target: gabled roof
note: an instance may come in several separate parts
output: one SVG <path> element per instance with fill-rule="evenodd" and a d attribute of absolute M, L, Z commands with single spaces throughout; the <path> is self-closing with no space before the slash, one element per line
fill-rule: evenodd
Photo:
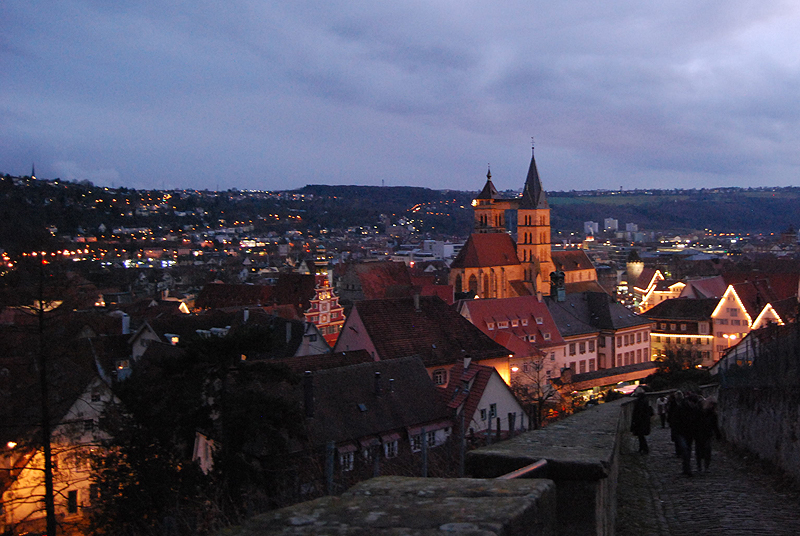
<path fill-rule="evenodd" d="M 633 281 L 634 286 L 638 288 L 643 290 L 647 290 L 653 281 L 655 276 L 660 275 L 660 271 L 653 268 L 649 268 L 645 267 L 642 271 L 640 275 L 634 283 Z"/>
<path fill-rule="evenodd" d="M 653 320 L 683 320 L 706 321 L 710 320 L 711 316 L 719 302 L 719 298 L 704 298 L 700 299 L 684 298 L 677 298 L 664 301 L 659 303 L 642 315 Z"/>
<path fill-rule="evenodd" d="M 268 305 L 273 303 L 273 290 L 272 286 L 257 285 L 211 283 L 204 286 L 200 292 L 195 302 L 196 307 L 202 309 L 215 309 L 234 306 L 251 306 Z"/>
<path fill-rule="evenodd" d="M 310 301 L 315 295 L 315 288 L 316 284 L 314 275 L 291 272 L 282 272 L 279 276 L 274 288 L 272 290 L 272 297 L 277 305 L 291 305 L 298 308 L 301 312 L 307 310 L 310 306 Z"/>
<path fill-rule="evenodd" d="M 535 157 L 532 150 L 532 155 L 527 176 L 519 206 L 520 209 L 545 209 L 549 208 L 545 192 L 542 186 L 535 160 Z"/>
<path fill-rule="evenodd" d="M 306 420 L 309 430 L 309 436 L 318 446 L 332 440 L 338 444 L 398 431 L 404 432 L 408 428 L 441 421 L 450 421 L 451 412 L 443 401 L 440 393 L 431 380 L 421 360 L 413 357 L 371 362 L 313 372 L 314 416 Z M 380 395 L 376 394 L 376 372 L 380 373 Z M 302 397 L 302 381 L 297 390 Z"/>
<path fill-rule="evenodd" d="M 352 351 L 283 358 L 270 361 L 276 364 L 284 364 L 289 367 L 293 372 L 302 373 L 306 371 L 316 371 L 337 368 L 375 361 L 366 350 L 357 350 Z"/>
<path fill-rule="evenodd" d="M 376 300 L 367 300 L 356 303 L 353 310 L 365 327 L 380 360 L 393 359 L 414 355 L 422 358 L 426 366 L 433 366 L 451 364 L 466 356 L 478 360 L 509 356 L 509 350 L 495 342 L 436 296 L 419 296 L 419 309 L 415 307 L 414 298 L 403 298 Z M 346 322 L 344 330 L 349 328 L 349 323 L 355 315 L 351 313 Z"/>
<path fill-rule="evenodd" d="M 447 387 L 444 391 L 444 398 L 449 409 L 456 410 L 463 405 L 463 409 L 458 413 L 470 418 L 474 415 L 478 407 L 493 373 L 497 374 L 496 370 L 492 367 L 480 365 L 475 363 L 471 363 L 465 368 L 460 363 L 451 369 L 451 377 Z"/>
<path fill-rule="evenodd" d="M 551 253 L 551 258 L 557 270 L 565 272 L 594 269 L 594 265 L 586 253 L 583 249 L 573 250 L 553 250 Z"/>
<path fill-rule="evenodd" d="M 21 346 L 8 344 L 11 339 L 1 332 L 5 342 L 3 355 L 0 359 L 0 439 L 0 446 L 10 441 L 21 443 L 34 438 L 38 434 L 41 416 L 41 395 L 38 370 L 36 366 L 35 334 L 27 334 L 13 343 L 21 342 Z M 54 426 L 60 424 L 70 408 L 85 391 L 90 383 L 99 377 L 89 345 L 89 339 L 73 340 L 58 339 L 58 345 L 48 350 L 48 367 L 49 409 L 50 421 Z"/>
<path fill-rule="evenodd" d="M 465 300 L 460 303 L 460 307 L 465 308 L 472 323 L 478 327 L 481 331 L 513 351 L 515 351 L 496 337 L 502 333 L 510 333 L 518 338 L 531 335 L 535 336 L 535 346 L 543 348 L 563 344 L 564 341 L 546 303 L 535 296 L 521 296 L 502 299 Z M 507 328 L 498 329 L 497 322 L 505 319 L 509 324 Z M 488 329 L 489 321 L 495 323 L 493 331 Z M 510 322 L 516 318 L 519 322 L 515 328 Z M 549 341 L 544 338 L 544 333 L 549 334 Z M 527 326 L 522 325 L 522 320 L 527 320 Z"/>
<path fill-rule="evenodd" d="M 563 337 L 592 333 L 602 330 L 616 330 L 653 323 L 650 319 L 636 314 L 618 303 L 612 301 L 611 297 L 605 292 L 586 292 L 578 294 L 567 294 L 563 303 L 551 298 L 547 298 L 547 305 Z"/>
<path fill-rule="evenodd" d="M 722 276 L 715 276 L 715 277 L 693 280 L 689 280 L 685 282 L 687 286 L 682 291 L 680 297 L 697 298 L 721 298 L 727 288 L 727 284 Z"/>
<path fill-rule="evenodd" d="M 384 262 L 371 262 L 346 265 L 345 270 L 354 272 L 358 280 L 365 299 L 379 299 L 398 291 L 403 291 L 407 294 L 412 287 L 411 276 L 407 266 L 402 262 L 386 261 Z"/>
<path fill-rule="evenodd" d="M 516 265 L 520 264 L 516 251 L 516 246 L 512 238 L 506 233 L 477 233 L 471 235 L 451 264 L 451 268 L 475 268 Z"/>

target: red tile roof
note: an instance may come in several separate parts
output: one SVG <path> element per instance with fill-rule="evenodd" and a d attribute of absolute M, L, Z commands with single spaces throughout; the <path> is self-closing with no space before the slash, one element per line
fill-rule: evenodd
<path fill-rule="evenodd" d="M 195 302 L 196 308 L 207 309 L 215 309 L 234 306 L 263 305 L 269 305 L 273 303 L 273 287 L 262 285 L 229 284 L 213 283 L 204 286 L 200 292 Z"/>
<path fill-rule="evenodd" d="M 354 309 L 364 325 L 380 359 L 391 359 L 413 355 L 420 356 L 428 367 L 454 363 L 466 356 L 478 360 L 508 356 L 511 352 L 488 337 L 439 298 L 434 296 L 419 296 L 419 310 L 415 307 L 414 298 L 402 298 L 378 300 L 367 300 L 356 303 Z"/>
<path fill-rule="evenodd" d="M 451 268 L 475 268 L 497 266 L 507 266 L 520 264 L 516 251 L 516 245 L 511 237 L 505 233 L 477 233 L 471 235 L 451 265 Z"/>
<path fill-rule="evenodd" d="M 581 270 L 587 270 L 595 268 L 593 264 L 584 250 L 555 250 L 551 252 L 551 257 L 557 269 L 565 272 Z"/>
<path fill-rule="evenodd" d="M 451 369 L 451 377 L 447 387 L 444 391 L 444 397 L 450 409 L 457 410 L 463 403 L 462 413 L 468 418 L 472 418 L 476 411 L 483 396 L 492 374 L 497 372 L 493 367 L 472 363 L 465 369 L 460 363 Z"/>
<path fill-rule="evenodd" d="M 522 296 L 510 298 L 500 299 L 466 300 L 461 303 L 461 307 L 466 307 L 469 312 L 471 321 L 484 333 L 503 344 L 501 340 L 496 338 L 499 333 L 509 333 L 520 339 L 524 336 L 535 336 L 534 347 L 545 348 L 564 344 L 564 341 L 554 320 L 545 302 L 540 302 L 536 296 Z M 508 321 L 508 328 L 498 328 L 498 321 Z M 494 323 L 494 329 L 489 331 L 488 326 L 490 322 Z M 518 324 L 515 328 L 512 324 L 512 320 L 517 320 Z M 544 336 L 546 332 L 551 338 L 547 341 Z M 523 325 L 523 320 L 527 321 L 527 326 Z M 541 318 L 541 325 L 537 322 Z"/>

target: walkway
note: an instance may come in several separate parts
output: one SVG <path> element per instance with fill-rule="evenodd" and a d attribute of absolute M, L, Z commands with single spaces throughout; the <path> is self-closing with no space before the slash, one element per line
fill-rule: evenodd
<path fill-rule="evenodd" d="M 800 535 L 800 492 L 788 485 L 757 461 L 742 455 L 725 444 L 715 443 L 709 472 L 688 477 L 681 474 L 681 460 L 676 457 L 668 428 L 662 430 L 659 423 L 648 438 L 651 450 L 650 455 L 624 452 L 621 456 L 618 496 L 617 536 L 661 536 Z"/>

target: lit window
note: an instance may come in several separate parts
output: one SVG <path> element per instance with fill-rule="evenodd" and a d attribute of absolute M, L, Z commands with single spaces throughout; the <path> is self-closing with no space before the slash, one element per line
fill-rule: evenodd
<path fill-rule="evenodd" d="M 384 452 L 386 458 L 393 458 L 398 456 L 398 441 L 394 440 L 384 444 Z"/>
<path fill-rule="evenodd" d="M 427 432 L 427 445 L 430 447 L 435 447 L 436 445 L 436 435 L 435 431 L 430 431 L 432 432 Z"/>
<path fill-rule="evenodd" d="M 497 409 L 496 404 L 490 404 L 489 415 L 490 418 L 496 418 L 497 414 Z"/>
<path fill-rule="evenodd" d="M 444 369 L 439 369 L 434 371 L 433 376 L 434 383 L 437 385 L 445 385 L 447 382 L 447 371 Z"/>
<path fill-rule="evenodd" d="M 354 452 L 348 452 L 344 453 L 340 453 L 339 459 L 340 467 L 342 471 L 352 471 L 354 466 Z"/>

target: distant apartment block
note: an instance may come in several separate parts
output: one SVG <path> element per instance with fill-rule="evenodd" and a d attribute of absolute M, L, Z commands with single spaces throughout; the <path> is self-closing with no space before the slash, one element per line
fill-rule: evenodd
<path fill-rule="evenodd" d="M 619 226 L 618 224 L 618 220 L 613 218 L 604 218 L 604 231 L 609 232 L 616 232 Z"/>
<path fill-rule="evenodd" d="M 634 223 L 626 223 L 625 226 L 625 231 L 631 233 L 638 232 L 638 225 Z"/>
<path fill-rule="evenodd" d="M 593 236 L 599 234 L 599 222 L 587 221 L 584 224 L 584 235 L 588 236 L 591 235 Z"/>

